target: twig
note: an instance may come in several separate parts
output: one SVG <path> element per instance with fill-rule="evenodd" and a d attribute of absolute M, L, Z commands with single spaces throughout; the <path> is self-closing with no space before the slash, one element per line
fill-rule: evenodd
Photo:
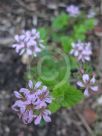
<path fill-rule="evenodd" d="M 30 8 L 26 5 L 24 4 L 25 3 L 20 0 L 16 0 L 17 3 L 23 8 L 31 12 L 35 12 L 36 11 Z"/>
<path fill-rule="evenodd" d="M 91 136 L 94 136 L 94 133 L 93 132 L 84 118 L 80 113 L 76 111 L 76 113 L 80 119 L 86 129 Z"/>

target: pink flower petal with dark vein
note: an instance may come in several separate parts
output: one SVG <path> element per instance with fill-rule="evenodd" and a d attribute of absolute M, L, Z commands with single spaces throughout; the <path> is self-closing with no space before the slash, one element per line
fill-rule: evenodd
<path fill-rule="evenodd" d="M 37 125 L 40 124 L 41 119 L 41 115 L 37 116 L 34 122 L 36 126 Z"/>
<path fill-rule="evenodd" d="M 89 92 L 87 88 L 86 88 L 84 92 L 85 97 L 86 96 L 89 96 Z"/>
<path fill-rule="evenodd" d="M 91 86 L 93 87 L 89 87 L 93 90 L 91 91 L 97 92 L 98 90 L 98 86 Z"/>

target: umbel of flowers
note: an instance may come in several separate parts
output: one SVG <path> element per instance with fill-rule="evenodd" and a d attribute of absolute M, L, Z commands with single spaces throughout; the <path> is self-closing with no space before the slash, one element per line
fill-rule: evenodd
<path fill-rule="evenodd" d="M 49 122 L 51 121 L 51 117 L 50 119 L 51 112 L 47 109 L 49 103 L 50 104 L 52 102 L 52 98 L 49 93 L 49 91 L 46 86 L 43 86 L 41 82 L 38 82 L 34 85 L 32 81 L 30 80 L 28 84 L 28 88 L 22 88 L 18 91 L 14 91 L 14 95 L 16 96 L 17 100 L 12 107 L 12 108 L 22 120 L 25 124 L 30 124 L 28 123 L 34 122 L 35 125 L 41 124 L 40 123 L 42 119 L 46 121 L 44 122 Z"/>
<path fill-rule="evenodd" d="M 89 42 L 87 43 L 79 41 L 76 43 L 72 43 L 72 48 L 73 48 L 70 53 L 71 54 L 76 57 L 78 61 L 85 62 L 86 61 L 90 61 L 92 53 L 91 43 Z"/>
<path fill-rule="evenodd" d="M 83 74 L 82 76 L 82 80 L 84 81 L 78 81 L 77 84 L 78 86 L 86 90 L 84 90 L 84 95 L 87 96 L 89 96 L 91 92 L 91 91 L 96 92 L 98 91 L 98 86 L 95 85 L 96 83 L 95 75 L 94 74 L 90 80 L 90 78 L 88 74 Z"/>
<path fill-rule="evenodd" d="M 21 31 L 23 32 L 19 35 L 16 35 L 15 38 L 16 43 L 15 44 L 14 43 L 12 47 L 16 49 L 16 52 L 20 54 L 20 55 L 24 54 L 28 54 L 26 55 L 31 56 L 32 55 L 37 56 L 38 53 L 41 52 L 44 47 L 43 42 L 40 38 L 40 36 L 39 32 L 36 31 L 36 29 L 31 29 L 33 30 Z"/>
<path fill-rule="evenodd" d="M 71 5 L 67 7 L 66 10 L 69 14 L 70 16 L 75 17 L 79 15 L 80 13 L 79 7 L 74 5 Z"/>

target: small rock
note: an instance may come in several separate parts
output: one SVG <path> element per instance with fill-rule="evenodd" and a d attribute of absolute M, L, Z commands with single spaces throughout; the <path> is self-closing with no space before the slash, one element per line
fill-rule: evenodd
<path fill-rule="evenodd" d="M 91 109 L 88 109 L 88 108 L 84 110 L 83 115 L 88 124 L 90 125 L 96 121 L 96 116 L 97 118 L 96 112 Z"/>

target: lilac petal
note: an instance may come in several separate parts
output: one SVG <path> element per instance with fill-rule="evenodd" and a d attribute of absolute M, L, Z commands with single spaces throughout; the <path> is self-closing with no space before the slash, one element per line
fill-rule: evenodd
<path fill-rule="evenodd" d="M 23 114 L 25 112 L 26 108 L 27 107 L 23 106 L 20 108 L 20 112 Z"/>
<path fill-rule="evenodd" d="M 52 102 L 52 98 L 48 97 L 50 98 L 46 98 L 45 100 L 47 103 L 51 103 Z"/>
<path fill-rule="evenodd" d="M 18 110 L 15 104 L 13 106 L 12 104 L 12 108 L 11 106 L 12 110 L 17 111 L 19 111 L 19 108 Z"/>
<path fill-rule="evenodd" d="M 35 92 L 36 96 L 37 96 L 41 95 L 43 92 L 43 91 L 39 89 L 40 90 L 37 90 L 36 94 Z M 35 87 L 35 89 L 36 89 L 36 88 Z"/>
<path fill-rule="evenodd" d="M 22 119 L 22 120 L 24 124 L 28 124 L 28 112 L 27 111 L 23 114 Z"/>
<path fill-rule="evenodd" d="M 19 100 L 18 99 L 15 103 L 15 107 L 16 106 L 20 107 L 24 105 L 23 101 Z"/>
<path fill-rule="evenodd" d="M 93 86 L 89 88 L 93 89 L 91 90 L 95 92 L 98 91 L 98 86 Z"/>
<path fill-rule="evenodd" d="M 23 39 L 24 41 L 25 35 L 20 35 L 19 38 L 22 42 Z"/>
<path fill-rule="evenodd" d="M 90 61 L 90 57 L 88 55 L 87 57 L 86 55 L 85 60 Z"/>
<path fill-rule="evenodd" d="M 36 126 L 37 125 L 40 124 L 41 119 L 41 115 L 37 116 L 34 122 Z"/>
<path fill-rule="evenodd" d="M 78 81 L 77 84 L 79 87 L 85 87 L 83 83 L 80 81 Z"/>
<path fill-rule="evenodd" d="M 47 115 L 51 115 L 51 111 L 50 110 L 46 110 L 43 112 Z"/>
<path fill-rule="evenodd" d="M 29 100 L 32 104 L 35 103 L 35 102 L 37 98 L 35 94 L 30 94 L 27 96 L 28 102 Z"/>
<path fill-rule="evenodd" d="M 19 45 L 17 44 L 13 44 L 12 47 L 15 48 Z"/>
<path fill-rule="evenodd" d="M 33 111 L 31 110 L 29 111 L 27 111 L 23 114 L 22 119 L 25 124 L 28 124 L 32 122 L 34 117 L 33 115 Z"/>
<path fill-rule="evenodd" d="M 17 42 L 19 42 L 19 35 L 15 35 L 15 37 L 14 37 Z"/>
<path fill-rule="evenodd" d="M 33 51 L 32 53 L 32 50 L 28 49 L 27 48 L 26 53 L 28 56 L 32 55 Z"/>
<path fill-rule="evenodd" d="M 31 92 L 29 90 L 25 88 L 21 88 L 19 91 L 19 92 L 24 94 L 25 96 L 29 96 L 27 95 Z"/>
<path fill-rule="evenodd" d="M 25 106 L 26 105 L 32 104 L 31 103 L 31 102 L 28 98 L 27 96 L 27 100 L 23 102 Z"/>
<path fill-rule="evenodd" d="M 33 112 L 31 109 L 28 113 L 28 118 L 29 116 L 28 123 L 31 123 L 33 120 L 34 119 Z"/>
<path fill-rule="evenodd" d="M 92 53 L 91 49 L 89 50 L 88 48 L 85 52 L 86 55 L 91 55 Z"/>
<path fill-rule="evenodd" d="M 21 100 L 17 100 L 19 101 L 16 101 L 14 105 L 13 104 L 12 108 L 14 111 L 20 111 L 17 109 L 23 106 L 23 102 Z"/>
<path fill-rule="evenodd" d="M 36 33 L 36 29 L 32 29 L 32 34 L 35 35 Z"/>
<path fill-rule="evenodd" d="M 35 84 L 35 89 L 38 89 L 41 85 L 42 83 L 40 81 Z"/>
<path fill-rule="evenodd" d="M 93 85 L 96 81 L 96 80 L 94 76 L 93 77 L 90 81 Z"/>
<path fill-rule="evenodd" d="M 19 92 L 15 91 L 14 92 L 14 96 L 15 94 L 16 98 L 22 98 L 21 94 Z"/>
<path fill-rule="evenodd" d="M 43 115 L 44 120 L 47 122 L 51 122 L 51 118 L 47 115 Z"/>
<path fill-rule="evenodd" d="M 88 74 L 84 74 L 82 78 L 83 78 L 84 83 L 87 83 L 90 79 L 89 80 L 89 75 Z"/>
<path fill-rule="evenodd" d="M 40 36 L 39 32 L 36 32 L 36 33 L 35 37 L 40 38 Z"/>
<path fill-rule="evenodd" d="M 30 80 L 29 79 L 28 85 L 32 90 L 33 88 L 33 82 Z"/>
<path fill-rule="evenodd" d="M 76 49 L 76 51 L 74 51 L 74 55 L 76 58 L 79 54 L 79 53 Z"/>
<path fill-rule="evenodd" d="M 86 96 L 89 96 L 89 92 L 87 88 L 86 88 L 84 92 L 85 97 Z"/>
<path fill-rule="evenodd" d="M 47 105 L 45 102 L 41 101 L 40 100 L 37 104 L 37 102 L 35 103 L 36 105 L 35 109 L 39 109 L 43 107 L 46 107 Z"/>
<path fill-rule="evenodd" d="M 44 91 L 48 90 L 47 89 L 47 86 L 43 86 L 42 89 Z"/>
<path fill-rule="evenodd" d="M 37 47 L 35 47 L 35 52 L 37 53 L 41 52 L 41 49 Z"/>

